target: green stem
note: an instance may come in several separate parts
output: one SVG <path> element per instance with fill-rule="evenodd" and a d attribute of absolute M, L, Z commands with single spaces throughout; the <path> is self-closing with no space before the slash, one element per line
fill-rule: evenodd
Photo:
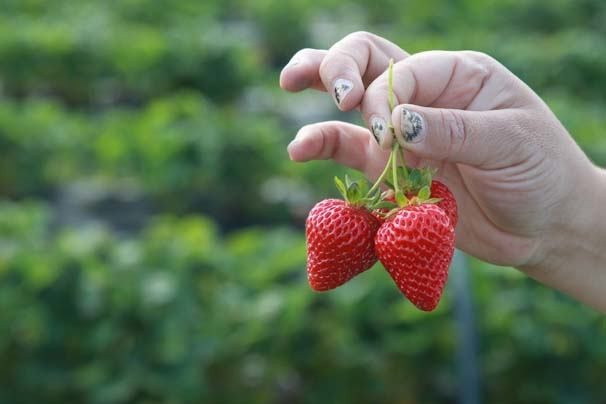
<path fill-rule="evenodd" d="M 405 162 L 405 158 L 404 151 L 402 147 L 399 147 L 400 157 L 401 161 L 401 165 L 404 169 L 403 171 L 405 178 L 403 179 L 407 180 L 408 178 L 408 169 Z"/>
<path fill-rule="evenodd" d="M 389 171 L 390 165 L 391 167 L 391 162 L 394 158 L 394 154 L 392 151 L 389 156 L 388 160 L 383 171 L 379 177 L 370 189 L 367 194 L 367 198 L 368 197 L 373 194 L 373 193 L 383 182 Z"/>
<path fill-rule="evenodd" d="M 393 59 L 390 59 L 388 69 L 388 101 L 391 113 L 395 107 L 395 97 L 393 89 L 393 67 L 394 63 Z M 388 130 L 390 130 L 393 136 L 394 132 L 394 128 L 390 117 L 388 124 Z"/>
<path fill-rule="evenodd" d="M 368 198 L 374 193 L 383 182 L 387 176 L 391 167 L 391 172 L 393 181 L 394 189 L 396 193 L 400 190 L 398 178 L 398 158 L 400 152 L 402 162 L 400 163 L 404 166 L 405 175 L 407 176 L 406 166 L 404 164 L 404 155 L 397 142 L 395 142 L 393 146 L 386 164 L 383 171 L 379 177 L 369 190 L 366 196 Z M 393 69 L 394 63 L 393 59 L 390 59 L 388 69 L 388 100 L 391 112 L 395 107 L 395 95 L 393 89 Z M 394 129 L 390 118 L 389 127 L 393 134 Z"/>
<path fill-rule="evenodd" d="M 393 70 L 394 60 L 390 58 L 388 69 L 388 81 L 389 91 L 388 98 L 390 109 L 392 112 L 395 107 L 395 97 L 393 89 Z"/>
<path fill-rule="evenodd" d="M 397 170 L 398 165 L 397 161 L 399 145 L 396 141 L 392 149 L 391 155 L 393 156 L 391 160 L 392 170 L 392 174 L 394 189 L 396 196 L 399 192 L 399 188 Z"/>

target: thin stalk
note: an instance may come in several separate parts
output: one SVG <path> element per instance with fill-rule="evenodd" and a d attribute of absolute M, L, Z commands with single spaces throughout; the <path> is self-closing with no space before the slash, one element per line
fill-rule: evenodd
<path fill-rule="evenodd" d="M 399 144 L 395 142 L 392 148 L 387 162 L 382 173 L 369 190 L 366 196 L 368 198 L 374 193 L 383 182 L 389 173 L 390 169 L 393 181 L 394 190 L 398 193 L 400 189 L 399 187 L 398 174 L 398 157 L 402 159 L 401 163 L 404 168 L 404 175 L 408 176 L 407 170 L 404 164 L 404 156 Z M 389 105 L 391 112 L 395 107 L 395 96 L 393 88 L 393 72 L 394 62 L 392 58 L 389 62 L 388 71 L 388 99 Z M 390 118 L 389 123 L 389 130 L 394 131 L 393 125 Z"/>
<path fill-rule="evenodd" d="M 389 91 L 388 98 L 390 109 L 392 112 L 395 107 L 395 97 L 393 89 L 393 72 L 394 60 L 390 58 L 388 69 L 388 81 Z"/>
<path fill-rule="evenodd" d="M 394 189 L 396 196 L 399 192 L 399 188 L 397 170 L 398 165 L 397 161 L 399 145 L 397 142 L 393 146 L 391 154 L 393 155 L 393 157 L 391 162 L 392 166 L 392 173 Z"/>
<path fill-rule="evenodd" d="M 408 169 L 406 165 L 404 151 L 405 150 L 401 147 L 399 147 L 400 157 L 401 166 L 403 167 L 404 180 L 408 180 Z"/>
<path fill-rule="evenodd" d="M 390 109 L 390 114 L 395 107 L 395 95 L 393 89 L 393 67 L 394 63 L 393 59 L 390 59 L 388 69 L 388 101 Z M 390 116 L 388 124 L 388 129 L 394 136 L 394 127 Z"/>
<path fill-rule="evenodd" d="M 398 163 L 398 157 L 401 150 L 397 141 L 396 141 L 392 149 L 393 158 L 392 161 L 392 172 L 394 189 L 396 196 L 399 192 L 398 169 L 397 171 Z M 394 60 L 390 58 L 388 69 L 388 98 L 390 110 L 391 113 L 395 108 L 395 97 L 393 81 Z M 390 130 L 394 132 L 393 124 L 390 118 Z M 406 173 L 406 167 L 404 163 L 403 154 L 402 152 L 402 159 L 401 163 L 404 167 Z"/>
<path fill-rule="evenodd" d="M 383 171 L 379 177 L 369 190 L 367 194 L 367 198 L 368 197 L 373 194 L 373 193 L 383 182 L 387 175 L 388 174 L 391 163 L 395 156 L 394 155 L 393 151 L 392 151 L 389 156 L 388 160 Z"/>

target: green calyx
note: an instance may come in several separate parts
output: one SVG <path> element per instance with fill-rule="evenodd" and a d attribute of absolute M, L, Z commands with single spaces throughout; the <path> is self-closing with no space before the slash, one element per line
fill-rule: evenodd
<path fill-rule="evenodd" d="M 431 168 L 408 168 L 404 165 L 398 165 L 393 178 L 386 177 L 384 181 L 387 186 L 395 191 L 395 198 L 402 206 L 406 206 L 411 201 L 404 200 L 404 197 L 412 198 L 421 203 L 432 203 L 431 193 L 430 191 L 432 180 L 435 170 Z"/>
<path fill-rule="evenodd" d="M 369 192 L 368 183 L 365 179 L 354 181 L 346 173 L 345 177 L 345 181 L 343 181 L 339 178 L 335 176 L 334 178 L 335 184 L 344 199 L 349 205 L 359 207 L 365 207 L 368 209 L 374 209 L 372 208 L 380 199 L 380 193 L 376 192 Z"/>
<path fill-rule="evenodd" d="M 403 151 L 399 143 L 395 141 L 383 172 L 369 190 L 367 180 L 352 181 L 347 174 L 344 182 L 335 176 L 335 184 L 345 200 L 352 206 L 363 207 L 372 211 L 376 211 L 383 216 L 389 216 L 399 209 L 408 206 L 439 202 L 440 198 L 431 198 L 430 187 L 435 170 L 431 168 L 410 168 L 406 166 Z M 395 97 L 393 89 L 393 60 L 390 60 L 388 71 L 389 77 L 389 96 L 388 100 L 391 110 L 395 109 Z M 394 133 L 394 126 L 390 121 L 388 128 Z M 381 184 L 389 190 L 381 193 Z"/>

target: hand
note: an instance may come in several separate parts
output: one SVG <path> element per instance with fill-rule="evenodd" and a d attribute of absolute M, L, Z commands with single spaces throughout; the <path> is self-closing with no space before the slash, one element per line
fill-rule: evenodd
<path fill-rule="evenodd" d="M 309 88 L 330 92 L 338 107 L 343 111 L 348 111 L 358 107 L 364 95 L 365 87 L 374 80 L 387 69 L 390 60 L 399 61 L 404 59 L 410 55 L 394 44 L 373 34 L 362 32 L 357 32 L 347 36 L 332 46 L 329 50 L 303 49 L 296 53 L 282 71 L 280 78 L 280 86 L 287 91 L 297 92 Z"/>
<path fill-rule="evenodd" d="M 603 217 L 600 206 L 606 206 L 606 175 L 593 165 L 546 105 L 531 89 L 494 59 L 482 53 L 430 51 L 402 57 L 394 66 L 394 91 L 399 105 L 391 112 L 388 103 L 388 81 L 386 71 L 375 77 L 353 66 L 373 66 L 373 74 L 381 67 L 385 68 L 385 54 L 380 54 L 375 62 L 375 53 L 362 51 L 346 38 L 338 44 L 339 53 L 329 51 L 322 60 L 316 53 L 313 59 L 299 53 L 300 63 L 283 71 L 281 81 L 286 89 L 299 77 L 306 77 L 309 83 L 334 83 L 336 78 L 345 77 L 355 85 L 340 105 L 346 109 L 359 106 L 365 120 L 383 148 L 379 147 L 368 129 L 340 122 L 324 122 L 303 127 L 289 147 L 290 157 L 298 162 L 327 157 L 362 171 L 372 178 L 376 177 L 386 160 L 393 135 L 386 129 L 390 118 L 395 128 L 395 136 L 406 151 L 408 164 L 415 166 L 429 165 L 438 168 L 438 175 L 455 194 L 459 207 L 460 219 L 457 229 L 457 247 L 488 262 L 518 267 L 544 283 L 565 291 L 593 305 L 606 309 L 606 272 L 605 267 L 606 223 L 596 223 L 597 217 Z M 360 85 L 370 82 L 362 95 Z M 373 36 L 369 36 L 368 43 L 379 41 Z M 366 34 L 356 34 L 358 42 Z"/>
<path fill-rule="evenodd" d="M 282 71 L 280 77 L 280 86 L 287 91 L 297 92 L 310 88 L 330 93 L 338 108 L 345 112 L 360 107 L 367 86 L 386 71 L 390 60 L 401 61 L 410 55 L 392 42 L 367 32 L 355 32 L 347 36 L 332 46 L 329 50 L 303 49 L 296 53 Z M 376 178 L 383 168 L 389 153 L 380 149 L 370 135 L 368 130 L 342 122 L 327 122 L 302 128 L 289 149 L 292 160 L 301 161 L 330 158 L 340 163 L 362 171 L 372 178 Z M 342 90 L 342 82 L 348 82 L 352 85 L 345 94 Z M 334 143 L 339 141 L 338 146 Z"/>

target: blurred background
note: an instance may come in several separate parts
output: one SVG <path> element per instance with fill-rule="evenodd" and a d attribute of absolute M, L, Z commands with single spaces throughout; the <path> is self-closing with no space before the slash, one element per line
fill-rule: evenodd
<path fill-rule="evenodd" d="M 285 94 L 278 89 L 278 72 L 294 52 L 303 47 L 326 48 L 351 31 L 366 30 L 387 37 L 411 52 L 433 49 L 475 49 L 494 55 L 542 95 L 596 164 L 606 165 L 606 3 L 602 0 L 435 0 L 311 1 L 180 0 L 165 2 L 150 0 L 4 0 L 0 2 L 0 404 L 27 403 L 597 403 L 606 403 L 606 323 L 604 316 L 536 283 L 514 270 L 458 258 L 443 300 L 437 311 L 424 314 L 405 301 L 381 267 L 370 270 L 334 292 L 322 295 L 309 290 L 305 274 L 304 216 L 316 200 L 336 195 L 331 178 L 346 171 L 331 162 L 296 164 L 289 161 L 284 149 L 300 125 L 329 118 L 360 122 L 358 116 L 339 113 L 328 96 L 319 93 Z"/>

